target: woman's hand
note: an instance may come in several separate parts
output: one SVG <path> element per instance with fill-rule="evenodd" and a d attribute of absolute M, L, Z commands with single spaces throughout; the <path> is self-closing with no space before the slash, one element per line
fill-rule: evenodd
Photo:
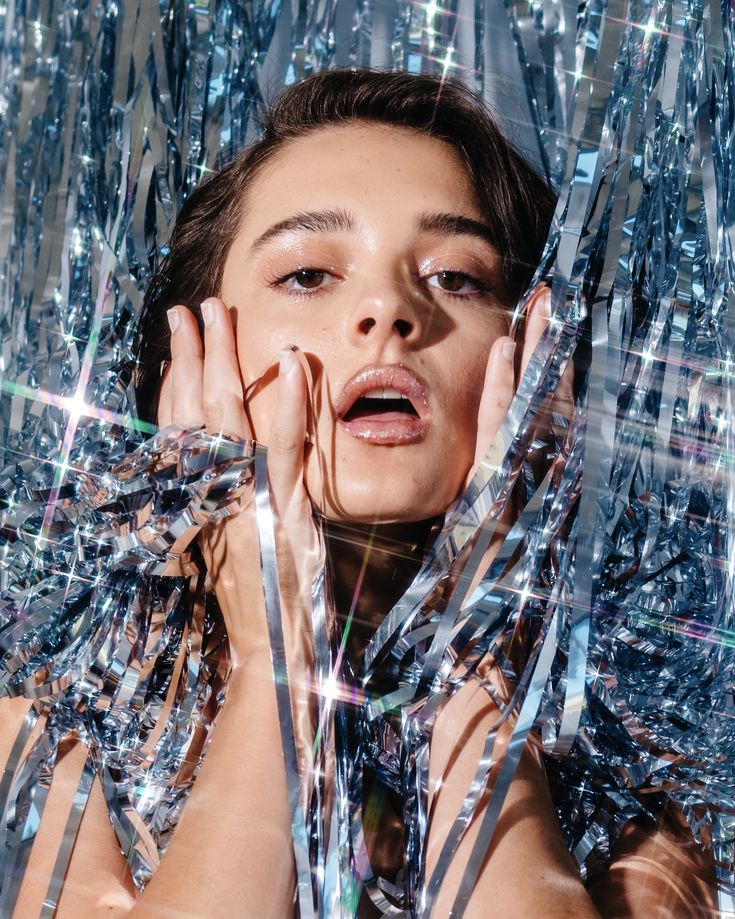
<path fill-rule="evenodd" d="M 288 350 L 280 353 L 277 404 L 269 438 L 268 463 L 272 507 L 275 515 L 281 586 L 285 626 L 301 664 L 308 655 L 308 626 L 312 579 L 321 559 L 319 538 L 312 521 L 311 504 L 303 483 L 307 388 L 305 376 L 296 351 Z M 176 424 L 183 427 L 204 426 L 211 435 L 224 434 L 243 441 L 252 437 L 246 413 L 235 335 L 229 313 L 223 301 L 212 297 L 202 304 L 205 334 L 202 342 L 193 313 L 181 305 L 170 310 L 172 363 L 162 385 L 159 407 L 159 425 Z M 268 634 L 262 607 L 262 590 L 257 533 L 252 503 L 230 517 L 204 527 L 199 538 L 212 585 L 223 613 L 236 665 L 247 655 L 268 648 Z"/>
<path fill-rule="evenodd" d="M 510 406 L 516 390 L 516 342 L 508 336 L 502 336 L 495 341 L 490 351 L 478 417 L 478 431 L 474 463 L 467 480 L 468 485 L 478 466 L 490 449 Z M 521 359 L 517 366 L 519 371 L 518 380 L 522 377 L 548 324 L 550 316 L 550 289 L 540 284 L 528 301 Z M 553 398 L 553 409 L 571 418 L 574 404 L 572 368 L 568 367 L 562 376 Z M 501 454 L 490 458 L 498 463 L 503 459 Z"/>
<path fill-rule="evenodd" d="M 203 528 L 199 537 L 209 576 L 225 621 L 235 665 L 211 746 L 165 858 L 130 916 L 159 916 L 162 910 L 190 915 L 241 915 L 244 903 L 253 917 L 293 915 L 295 879 L 288 786 L 279 726 L 281 715 L 272 668 L 253 500 L 245 500 L 233 515 Z M 268 463 L 271 503 L 274 512 L 283 619 L 296 743 L 303 781 L 311 776 L 311 710 L 308 676 L 311 671 L 311 585 L 322 554 L 303 480 L 307 384 L 297 353 L 289 351 L 280 355 L 277 406 L 269 436 Z M 159 425 L 204 426 L 211 435 L 222 433 L 240 439 L 250 439 L 234 332 L 224 302 L 211 298 L 201 306 L 206 329 L 202 343 L 193 313 L 181 305 L 169 313 L 172 330 L 172 364 L 163 383 L 159 407 Z M 217 876 L 216 891 L 200 879 Z"/>

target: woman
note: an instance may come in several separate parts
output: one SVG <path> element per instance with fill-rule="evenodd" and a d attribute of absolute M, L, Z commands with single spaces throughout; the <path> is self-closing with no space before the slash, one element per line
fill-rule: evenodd
<path fill-rule="evenodd" d="M 322 526 L 345 662 L 343 680 L 360 671 L 365 645 L 416 574 L 445 513 L 454 505 L 491 444 L 513 395 L 515 367 L 524 368 L 546 324 L 549 303 L 543 287 L 531 293 L 523 354 L 517 359 L 508 321 L 544 244 L 553 196 L 504 139 L 474 98 L 455 84 L 398 74 L 336 72 L 314 77 L 286 91 L 266 121 L 263 139 L 205 184 L 187 201 L 148 295 L 139 340 L 138 408 L 144 419 L 268 444 L 268 475 L 275 518 L 287 658 L 302 775 L 308 775 L 314 730 L 308 681 L 315 659 L 308 615 L 312 586 L 320 567 Z M 268 634 L 254 508 L 244 500 L 240 513 L 201 532 L 199 543 L 227 632 L 233 663 L 226 699 L 209 749 L 165 858 L 143 893 L 136 898 L 98 796 L 90 798 L 56 915 L 292 915 L 298 880 L 291 847 L 291 819 Z M 467 916 L 599 916 L 566 851 L 538 755 L 525 751 L 467 908 Z M 671 816 L 654 833 L 632 828 L 625 839 L 631 858 L 594 893 L 604 915 L 692 914 L 712 889 L 707 863 L 687 847 L 686 834 Z M 442 708 L 431 736 L 428 839 L 419 841 L 430 877 L 499 712 L 479 680 L 470 681 Z M 365 841 L 372 870 L 400 893 L 404 863 L 403 802 L 369 765 L 361 787 Z M 36 846 L 16 909 L 18 915 L 34 915 L 44 892 L 54 838 L 63 828 L 63 758 Z M 449 915 L 478 829 L 476 820 L 465 835 L 432 909 L 435 916 Z M 5 761 L 25 707 L 5 704 L 0 756 Z M 688 862 L 674 883 L 660 882 L 675 862 L 665 848 L 679 840 Z M 193 537 L 189 531 L 172 550 L 168 574 L 176 574 L 176 555 Z M 361 916 L 380 914 L 365 894 L 355 908 Z M 484 678 L 503 696 L 503 677 L 490 671 Z"/>

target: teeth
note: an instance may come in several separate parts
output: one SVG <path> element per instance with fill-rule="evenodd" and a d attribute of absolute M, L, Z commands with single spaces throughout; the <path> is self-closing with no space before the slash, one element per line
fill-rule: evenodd
<path fill-rule="evenodd" d="M 387 389 L 377 388 L 368 391 L 363 394 L 363 398 L 378 399 L 407 399 L 404 394 L 394 389 Z"/>

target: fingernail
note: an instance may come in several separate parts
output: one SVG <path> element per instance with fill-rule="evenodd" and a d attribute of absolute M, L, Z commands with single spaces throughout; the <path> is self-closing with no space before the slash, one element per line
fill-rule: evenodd
<path fill-rule="evenodd" d="M 296 367 L 296 360 L 293 348 L 287 350 L 285 349 L 280 352 L 279 359 L 279 371 L 280 375 L 285 376 L 293 373 Z"/>
<path fill-rule="evenodd" d="M 180 316 L 178 311 L 176 308 L 172 308 L 167 311 L 167 318 L 170 330 L 172 334 L 176 331 L 180 324 Z"/>
<path fill-rule="evenodd" d="M 209 326 L 213 323 L 215 315 L 214 310 L 214 302 L 208 299 L 201 302 L 200 308 L 205 326 Z"/>
<path fill-rule="evenodd" d="M 516 348 L 516 343 L 512 341 L 506 341 L 502 346 L 502 356 L 505 361 L 509 363 L 513 362 L 514 355 Z"/>

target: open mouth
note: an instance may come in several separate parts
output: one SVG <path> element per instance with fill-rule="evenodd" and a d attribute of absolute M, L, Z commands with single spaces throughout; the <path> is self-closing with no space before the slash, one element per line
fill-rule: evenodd
<path fill-rule="evenodd" d="M 383 366 L 369 366 L 360 371 L 344 386 L 335 407 L 341 426 L 353 437 L 370 443 L 384 445 L 395 445 L 415 442 L 424 438 L 429 426 L 429 406 L 426 387 L 413 371 L 401 364 Z"/>
<path fill-rule="evenodd" d="M 358 397 L 343 416 L 343 421 L 348 422 L 368 418 L 398 420 L 405 416 L 412 416 L 418 418 L 419 414 L 409 397 L 394 389 L 377 389 L 368 391 L 365 395 Z"/>

